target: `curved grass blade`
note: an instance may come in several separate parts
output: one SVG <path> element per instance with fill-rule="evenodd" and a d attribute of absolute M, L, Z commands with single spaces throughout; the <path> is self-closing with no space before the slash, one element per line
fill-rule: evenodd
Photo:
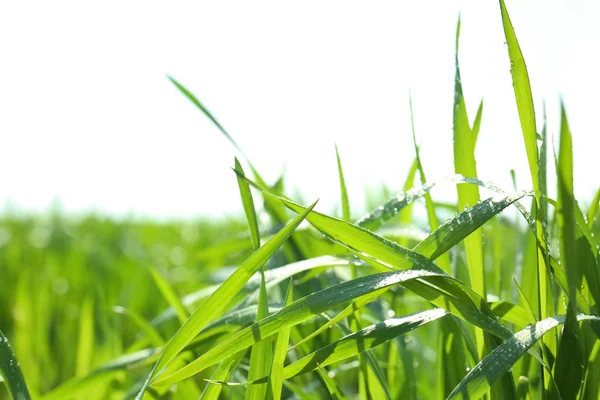
<path fill-rule="evenodd" d="M 249 379 L 253 379 L 268 374 L 272 363 L 272 343 L 271 338 L 266 338 L 253 345 L 250 358 L 250 368 L 248 374 Z M 269 314 L 267 298 L 267 294 L 263 271 L 262 275 L 256 320 L 260 320 L 267 317 Z M 246 400 L 257 399 L 262 399 L 266 398 L 267 390 L 267 384 L 261 385 L 254 385 L 247 390 L 246 395 Z"/>
<path fill-rule="evenodd" d="M 342 258 L 331 256 L 321 256 L 305 260 L 294 262 L 281 267 L 265 271 L 266 288 L 269 289 L 277 285 L 293 275 L 309 270 L 321 268 L 336 267 L 336 266 L 343 267 L 363 266 L 366 264 L 362 260 L 354 259 Z M 238 308 L 244 308 L 251 304 L 257 304 L 261 276 L 257 273 L 250 278 L 247 283 L 237 296 L 232 300 L 232 304 L 239 304 Z M 185 305 L 189 307 L 200 302 L 208 297 L 217 290 L 220 285 L 219 283 L 192 293 L 184 297 L 181 302 Z M 158 326 L 176 317 L 173 309 L 169 308 L 162 313 L 150 323 L 154 326 Z"/>
<path fill-rule="evenodd" d="M 434 304 L 500 337 L 510 335 L 506 329 L 495 320 L 485 301 L 468 287 L 458 280 L 447 275 L 427 258 L 422 255 L 379 236 L 374 233 L 351 224 L 314 211 L 306 217 L 310 223 L 331 239 L 348 248 L 360 256 L 368 259 L 372 265 L 382 271 L 412 268 L 421 268 L 436 272 L 441 276 L 434 278 L 427 278 L 427 284 L 422 279 L 403 283 L 405 287 Z M 305 212 L 305 208 L 289 200 L 278 197 L 286 206 L 299 213 Z M 466 224 L 461 229 L 467 230 L 471 228 Z M 501 211 L 494 207 L 495 212 Z"/>
<path fill-rule="evenodd" d="M 217 290 L 198 307 L 186 322 L 171 339 L 164 349 L 160 357 L 136 398 L 141 400 L 150 380 L 154 378 L 196 335 L 228 306 L 228 302 L 222 300 L 230 299 L 238 293 L 250 278 L 273 254 L 293 232 L 311 211 L 317 203 L 315 202 L 302 214 L 298 216 L 246 260 Z"/>
<path fill-rule="evenodd" d="M 417 144 L 413 113 L 412 97 L 409 92 L 409 101 L 411 120 L 412 135 L 415 152 L 416 162 L 422 184 L 426 185 L 426 178 L 420 155 L 420 150 Z M 439 228 L 439 222 L 435 211 L 435 207 L 430 193 L 428 192 L 424 194 L 430 231 L 433 232 Z M 447 273 L 451 274 L 451 267 L 449 258 L 446 256 L 441 256 L 437 264 Z"/>
<path fill-rule="evenodd" d="M 254 167 L 249 158 L 233 138 L 199 100 L 188 90 L 181 84 L 173 78 L 167 75 L 168 79 L 212 122 L 244 158 L 249 165 L 253 174 L 262 187 L 268 187 L 258 172 Z M 288 256 L 289 261 L 299 260 L 303 257 L 307 259 L 310 255 L 305 245 L 301 240 L 297 240 L 292 236 L 290 240 L 289 250 L 287 245 L 284 245 L 284 250 Z M 276 224 L 283 224 L 288 220 L 283 209 L 280 204 L 274 203 L 269 199 L 265 199 L 265 209 L 274 220 Z"/>
<path fill-rule="evenodd" d="M 341 392 L 338 387 L 336 383 L 328 374 L 326 370 L 319 366 L 318 372 L 326 387 L 330 395 L 333 400 L 345 400 L 346 398 Z"/>
<path fill-rule="evenodd" d="M 249 185 L 244 181 L 238 177 L 237 180 L 245 214 L 247 219 L 251 237 L 252 244 L 255 251 L 260 247 L 260 235 L 254 203 L 251 191 Z M 242 167 L 237 158 L 235 158 L 235 169 L 243 174 L 244 174 Z"/>
<path fill-rule="evenodd" d="M 225 130 L 222 126 L 216 119 L 198 99 L 186 88 L 171 76 L 167 75 L 167 78 L 195 105 L 204 115 L 210 119 L 213 123 L 238 151 L 247 158 L 242 150 L 232 137 Z"/>
<path fill-rule="evenodd" d="M 268 373 L 272 362 L 272 353 L 271 342 L 268 338 L 253 345 L 250 358 L 250 363 L 248 375 L 249 378 L 262 376 Z M 241 196 L 252 239 L 254 250 L 257 251 L 260 247 L 260 236 L 254 204 L 249 184 L 238 176 L 236 175 Z M 265 282 L 264 265 L 260 270 L 261 279 L 259 291 L 256 319 L 259 320 L 269 315 L 268 297 Z M 246 399 L 262 399 L 266 397 L 267 385 L 257 385 L 248 389 L 246 393 Z M 242 167 L 236 157 L 235 160 L 235 170 L 244 175 Z"/>
<path fill-rule="evenodd" d="M 581 346 L 579 325 L 576 320 L 576 292 L 581 283 L 582 277 L 575 242 L 575 204 L 573 184 L 573 163 L 572 140 L 563 103 L 561 105 L 561 122 L 560 143 L 558 165 L 558 197 L 559 201 L 558 220 L 560 251 L 562 264 L 566 270 L 568 287 L 567 295 L 568 299 L 568 305 L 565 324 L 557 351 L 556 360 L 554 367 L 554 376 L 559 392 L 563 398 L 575 398 L 579 390 L 583 373 L 583 358 Z"/>
<path fill-rule="evenodd" d="M 499 1 L 503 25 L 511 66 L 511 73 L 516 102 L 526 150 L 535 197 L 536 210 L 543 211 L 541 201 L 544 194 L 542 185 L 540 181 L 540 163 L 537 145 L 537 132 L 534 106 L 529 77 L 525 61 L 504 1 Z M 537 250 L 537 280 L 539 304 L 539 313 L 541 320 L 550 317 L 553 313 L 553 307 L 554 303 L 549 273 L 550 268 L 547 258 L 544 258 L 542 249 Z M 541 212 L 536 212 L 536 237 L 538 241 L 546 246 L 543 216 Z M 542 341 L 553 355 L 556 351 L 556 337 L 554 333 Z M 545 388 L 549 387 L 551 381 L 545 376 Z"/>
<path fill-rule="evenodd" d="M 377 291 L 361 297 L 353 302 L 333 318 L 329 319 L 326 323 L 310 334 L 306 336 L 300 341 L 295 344 L 288 350 L 290 351 L 300 346 L 329 329 L 354 313 L 358 310 L 378 297 L 381 296 L 385 289 L 381 291 Z"/>
<path fill-rule="evenodd" d="M 459 16 L 457 24 L 455 39 L 455 74 L 453 116 L 453 141 L 455 173 L 470 177 L 477 178 L 477 171 L 475 157 L 475 137 L 470 126 L 467 111 L 462 85 L 458 58 L 461 21 Z M 483 245 L 482 233 L 480 229 L 476 229 L 463 239 L 465 248 L 466 262 L 469 273 L 470 285 L 475 292 L 481 296 L 486 296 L 485 275 L 483 265 Z M 464 210 L 479 203 L 480 197 L 479 187 L 475 185 L 457 185 L 458 201 L 458 210 Z M 483 331 L 476 329 L 475 336 L 479 357 L 483 355 L 485 344 Z M 464 213 L 460 215 L 470 216 Z"/>
<path fill-rule="evenodd" d="M 0 374 L 4 379 L 7 388 L 14 400 L 28 400 L 31 398 L 17 359 L 7 339 L 0 330 Z"/>
<path fill-rule="evenodd" d="M 459 214 L 441 226 L 424 240 L 414 247 L 413 251 L 417 252 L 433 260 L 445 253 L 486 222 L 512 204 L 531 194 L 524 191 L 514 193 L 494 196 L 478 203 L 474 206 Z"/>
<path fill-rule="evenodd" d="M 167 303 L 174 311 L 181 324 L 184 324 L 189 317 L 189 313 L 185 308 L 180 299 L 171 286 L 163 276 L 157 271 L 152 267 L 149 266 L 148 269 L 156 285 Z"/>
<path fill-rule="evenodd" d="M 151 342 L 154 346 L 159 347 L 164 344 L 164 340 L 152 325 L 136 313 L 123 307 L 119 306 L 112 307 L 114 312 L 120 314 L 125 315 L 130 318 L 139 329 L 146 333 Z"/>
<path fill-rule="evenodd" d="M 529 77 L 525 61 L 518 42 L 515 32 L 505 5 L 504 1 L 500 0 L 500 5 L 503 25 L 511 66 L 511 73 L 516 102 L 528 159 L 532 181 L 538 205 L 540 200 L 541 192 L 539 184 L 538 174 L 539 168 L 537 142 L 537 135 L 534 106 Z"/>
<path fill-rule="evenodd" d="M 447 311 L 437 308 L 435 309 L 421 312 L 398 318 L 392 318 L 376 324 L 367 327 L 359 331 L 350 334 L 316 351 L 285 367 L 284 372 L 285 380 L 314 370 L 320 366 L 326 366 L 351 357 L 385 343 L 394 338 L 400 336 L 428 323 L 448 315 Z"/>
<path fill-rule="evenodd" d="M 340 157 L 337 145 L 335 145 L 336 158 L 337 162 L 338 171 L 340 186 L 342 210 L 342 215 L 344 220 L 350 221 L 350 211 L 348 194 L 347 190 L 344 176 Z"/>
<path fill-rule="evenodd" d="M 472 131 L 473 136 L 474 146 L 476 146 L 480 130 L 482 115 L 483 107 L 483 103 L 484 105 L 483 99 L 481 99 L 477 110 L 475 118 L 473 122 Z"/>
<path fill-rule="evenodd" d="M 595 217 L 596 218 L 600 204 L 600 189 L 598 189 L 592 201 L 588 210 L 587 217 L 588 228 L 591 230 L 593 226 L 594 222 Z"/>
<path fill-rule="evenodd" d="M 226 380 L 229 375 L 231 371 L 233 371 L 240 362 L 245 354 L 245 350 L 221 362 L 212 375 L 211 380 Z M 202 400 L 218 400 L 223 387 L 222 385 L 207 385 L 204 390 L 200 398 Z"/>
<path fill-rule="evenodd" d="M 454 176 L 441 179 L 437 181 L 424 183 L 420 186 L 409 189 L 406 188 L 396 196 L 379 207 L 356 221 L 356 225 L 369 230 L 374 231 L 378 230 L 384 223 L 388 221 L 414 202 L 417 199 L 427 195 L 433 188 L 444 182 L 448 182 L 456 184 L 468 184 L 477 185 L 501 194 L 506 194 L 508 193 L 492 183 L 482 181 L 475 178 L 468 178 L 460 174 Z M 443 207 L 453 211 L 455 210 L 455 205 L 441 205 L 438 203 L 433 203 L 438 207 Z M 525 211 L 522 207 L 518 210 L 522 212 Z M 524 216 L 529 214 L 525 212 Z"/>
<path fill-rule="evenodd" d="M 311 294 L 296 301 L 279 312 L 264 319 L 241 331 L 237 334 L 223 341 L 191 363 L 171 375 L 154 381 L 152 385 L 160 386 L 169 385 L 189 377 L 197 373 L 227 357 L 252 345 L 258 341 L 273 335 L 283 328 L 294 326 L 312 318 L 327 310 L 337 306 L 346 304 L 357 298 L 402 282 L 429 276 L 440 276 L 439 272 L 423 270 L 408 270 L 375 274 L 363 277 L 336 285 Z"/>
<path fill-rule="evenodd" d="M 448 397 L 448 400 L 456 398 L 460 398 L 477 399 L 482 397 L 489 389 L 492 384 L 503 374 L 508 371 L 515 362 L 522 356 L 545 334 L 553 328 L 565 322 L 565 316 L 558 316 L 545 319 L 533 325 L 528 326 L 507 339 L 474 367 Z M 576 317 L 578 321 L 587 320 L 600 320 L 600 318 L 593 316 L 580 315 Z"/>
<path fill-rule="evenodd" d="M 423 196 L 431 190 L 436 184 L 435 182 L 426 184 L 420 187 L 416 187 L 410 190 L 399 193 L 392 199 L 372 212 L 359 219 L 355 224 L 361 227 L 373 231 L 375 231 L 383 225 L 387 221 L 396 216 L 399 212 L 417 199 Z"/>
<path fill-rule="evenodd" d="M 283 327 L 277 335 L 274 355 L 271 369 L 269 386 L 271 391 L 272 397 L 275 400 L 281 400 L 283 381 L 283 369 L 288 350 L 291 327 Z M 289 306 L 293 301 L 293 281 L 290 279 L 285 301 L 285 306 Z"/>
<path fill-rule="evenodd" d="M 374 348 L 429 323 L 448 315 L 445 310 L 438 308 L 401 317 L 388 319 L 379 323 L 371 325 L 356 332 L 350 333 L 338 340 L 317 350 L 290 364 L 284 368 L 284 379 L 289 379 L 315 370 L 349 358 Z M 240 383 L 240 385 L 254 385 L 266 381 L 269 377 L 262 377 L 261 379 Z"/>

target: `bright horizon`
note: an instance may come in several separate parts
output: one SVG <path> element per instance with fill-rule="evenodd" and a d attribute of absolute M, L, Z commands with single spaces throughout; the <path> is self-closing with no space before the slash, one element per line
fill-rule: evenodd
<path fill-rule="evenodd" d="M 140 2 L 105 2 L 100 5 L 64 2 L 0 4 L 0 49 L 4 57 L 0 69 L 0 205 L 38 212 L 46 209 L 58 197 L 65 211 L 77 213 L 94 210 L 117 216 L 129 215 L 162 218 L 239 214 L 242 210 L 232 166 L 236 151 L 221 134 L 165 77 L 171 75 L 194 93 L 232 135 L 267 180 L 274 181 L 286 166 L 287 193 L 294 196 L 298 188 L 308 203 L 320 197 L 319 209 L 329 211 L 340 201 L 334 143 L 339 147 L 352 204 L 363 211 L 366 191 L 381 191 L 383 182 L 393 190 L 401 189 L 414 156 L 407 93 L 412 92 L 416 132 L 429 182 L 454 174 L 452 142 L 452 109 L 454 78 L 454 37 L 459 11 L 462 19 L 459 59 L 469 118 L 472 122 L 480 99 L 484 99 L 483 119 L 476 152 L 479 178 L 511 189 L 510 169 L 516 169 L 519 189 L 532 188 L 512 87 L 509 62 L 497 2 L 459 1 L 402 5 L 383 1 L 364 7 L 358 2 L 303 3 L 302 7 L 280 2 L 221 2 L 213 4 Z M 588 202 L 600 185 L 594 161 L 600 146 L 597 113 L 600 107 L 600 61 L 593 50 L 600 48 L 600 2 L 583 1 L 506 1 L 528 67 L 540 131 L 543 100 L 547 105 L 549 134 L 555 138 L 559 127 L 559 98 L 563 97 L 574 141 L 576 198 Z M 455 191 L 450 187 L 432 193 L 435 199 L 452 199 Z"/>

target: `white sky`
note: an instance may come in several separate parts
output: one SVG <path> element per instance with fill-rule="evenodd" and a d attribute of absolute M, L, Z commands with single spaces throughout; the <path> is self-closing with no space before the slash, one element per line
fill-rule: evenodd
<path fill-rule="evenodd" d="M 464 89 L 471 120 L 481 97 L 485 103 L 477 152 L 479 177 L 510 188 L 509 170 L 516 167 L 520 188 L 530 188 L 526 158 L 513 93 L 497 1 L 439 1 L 304 1 L 239 1 L 197 2 L 117 1 L 89 2 L 76 1 L 0 2 L 0 204 L 37 211 L 46 209 L 54 198 L 60 198 L 64 209 L 77 212 L 93 209 L 120 215 L 133 211 L 136 216 L 180 217 L 237 213 L 241 208 L 232 166 L 235 149 L 164 77 L 169 74 L 192 90 L 234 137 L 266 178 L 274 181 L 286 164 L 288 193 L 299 187 L 307 202 L 321 197 L 320 209 L 331 210 L 340 198 L 333 142 L 340 148 L 351 197 L 359 208 L 364 199 L 364 187 L 377 192 L 385 181 L 391 188 L 400 190 L 413 157 L 407 91 L 412 90 L 417 132 L 429 180 L 452 174 L 452 117 L 454 37 L 458 12 L 462 12 L 461 48 L 460 57 Z M 558 133 L 558 96 L 564 97 L 574 138 L 576 179 L 575 190 L 580 199 L 590 198 L 599 185 L 597 159 L 600 147 L 598 116 L 600 109 L 600 2 L 596 0 L 528 1 L 506 0 L 530 73 L 539 120 L 542 100 L 547 100 L 550 134 Z"/>

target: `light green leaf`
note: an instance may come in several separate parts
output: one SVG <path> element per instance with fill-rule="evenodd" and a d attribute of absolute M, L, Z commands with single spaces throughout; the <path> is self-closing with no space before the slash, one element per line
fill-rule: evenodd
<path fill-rule="evenodd" d="M 475 400 L 480 398 L 488 391 L 490 387 L 502 374 L 506 373 L 517 360 L 522 356 L 547 332 L 565 321 L 565 316 L 558 316 L 549 318 L 528 326 L 507 339 L 474 367 L 448 397 L 448 400 L 456 398 L 465 398 Z M 579 315 L 576 320 L 600 320 L 599 317 Z"/>
<path fill-rule="evenodd" d="M 7 339 L 0 330 L 0 374 L 4 379 L 7 388 L 14 400 L 28 400 L 31 398 L 17 359 Z"/>
<path fill-rule="evenodd" d="M 297 217 L 276 235 L 248 258 L 217 290 L 198 307 L 187 321 L 171 339 L 166 346 L 156 364 L 138 395 L 136 399 L 141 400 L 148 384 L 190 341 L 210 322 L 227 308 L 228 302 L 222 299 L 230 299 L 237 294 L 256 271 L 261 268 L 264 264 L 292 233 L 311 211 L 316 204 L 316 201 L 302 214 Z"/>

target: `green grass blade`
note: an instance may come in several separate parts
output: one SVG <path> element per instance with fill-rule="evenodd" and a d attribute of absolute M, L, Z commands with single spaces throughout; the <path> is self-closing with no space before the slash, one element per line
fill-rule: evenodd
<path fill-rule="evenodd" d="M 423 196 L 434 187 L 435 183 L 431 183 L 398 194 L 392 199 L 372 212 L 359 219 L 356 223 L 359 226 L 369 230 L 374 231 L 381 227 L 384 223 L 392 218 L 402 211 L 406 207 L 413 203 L 417 199 Z"/>
<path fill-rule="evenodd" d="M 412 249 L 417 252 L 433 260 L 440 256 L 459 243 L 465 238 L 486 222 L 512 204 L 527 196 L 527 192 L 523 191 L 504 195 L 498 195 L 487 199 L 459 214 L 441 226 L 434 232 Z"/>
<path fill-rule="evenodd" d="M 351 357 L 385 343 L 397 337 L 445 316 L 448 314 L 445 310 L 438 308 L 426 311 L 398 318 L 392 318 L 367 327 L 359 331 L 350 334 L 316 351 L 285 367 L 284 372 L 286 379 L 312 371 L 321 366 L 326 366 Z"/>
<path fill-rule="evenodd" d="M 266 287 L 269 289 L 277 285 L 286 279 L 296 274 L 313 269 L 335 267 L 344 267 L 365 266 L 362 261 L 354 259 L 348 259 L 330 256 L 321 256 L 288 264 L 281 267 L 265 271 Z M 234 297 L 231 304 L 239 304 L 239 307 L 244 307 L 248 305 L 257 303 L 261 277 L 259 274 L 255 274 L 247 283 L 237 296 Z M 214 285 L 192 293 L 186 296 L 181 300 L 184 305 L 189 307 L 199 303 L 208 297 L 216 291 L 220 285 Z M 169 308 L 154 319 L 151 323 L 154 326 L 158 326 L 176 317 L 173 308 Z"/>
<path fill-rule="evenodd" d="M 537 135 L 534 106 L 529 77 L 524 58 L 519 45 L 515 32 L 505 5 L 504 1 L 500 0 L 500 5 L 503 25 L 511 66 L 511 73 L 516 102 L 528 159 L 533 186 L 536 197 L 536 201 L 539 203 L 541 192 L 539 184 L 539 175 L 537 141 Z"/>
<path fill-rule="evenodd" d="M 226 309 L 228 302 L 222 299 L 230 299 L 238 293 L 254 273 L 261 268 L 264 264 L 292 233 L 311 211 L 316 204 L 316 201 L 302 214 L 298 216 L 246 260 L 217 290 L 198 307 L 187 321 L 171 339 L 166 346 L 159 359 L 137 397 L 141 400 L 144 392 L 151 379 L 155 377 L 201 330 L 216 317 Z"/>
<path fill-rule="evenodd" d="M 474 367 L 448 397 L 448 400 L 456 398 L 465 398 L 474 400 L 482 397 L 489 389 L 492 384 L 503 374 L 508 371 L 515 362 L 522 356 L 545 334 L 550 330 L 565 322 L 565 317 L 560 316 L 558 317 L 552 317 L 541 321 L 533 325 L 528 326 L 507 339 Z M 599 320 L 599 317 L 579 315 L 576 320 Z"/>
<path fill-rule="evenodd" d="M 0 330 L 0 374 L 3 378 L 6 386 L 13 399 L 18 400 L 28 400 L 31 398 L 26 384 L 18 362 L 8 340 Z"/>
<path fill-rule="evenodd" d="M 568 286 L 568 305 L 565 326 L 562 333 L 557 353 L 554 377 L 558 388 L 562 397 L 569 399 L 577 397 L 581 383 L 583 362 L 580 341 L 580 329 L 576 317 L 576 292 L 581 283 L 582 273 L 579 265 L 575 239 L 576 224 L 575 219 L 575 203 L 573 187 L 573 166 L 572 139 L 565 112 L 564 105 L 561 104 L 561 120 L 560 143 L 558 165 L 558 220 L 559 238 L 562 266 L 566 271 Z"/>
<path fill-rule="evenodd" d="M 358 310 L 378 297 L 382 294 L 384 290 L 380 291 L 377 291 L 367 295 L 361 297 L 348 306 L 333 318 L 332 318 L 316 330 L 303 338 L 303 339 L 295 344 L 290 349 L 290 351 L 300 346 L 334 326 L 344 319 L 350 316 Z"/>
<path fill-rule="evenodd" d="M 283 381 L 283 373 L 284 365 L 288 350 L 291 327 L 283 327 L 277 335 L 270 377 L 269 386 L 271 390 L 272 398 L 275 400 L 281 400 Z M 293 301 L 293 283 L 290 279 L 285 301 L 285 307 L 289 306 Z"/>
<path fill-rule="evenodd" d="M 216 119 L 200 101 L 186 88 L 180 83 L 172 77 L 167 75 L 167 77 L 180 91 L 183 94 L 211 121 L 240 153 L 245 156 L 242 150 L 235 141 Z"/>
<path fill-rule="evenodd" d="M 267 339 L 258 342 L 252 348 L 248 375 L 249 379 L 262 376 L 268 373 L 271 366 L 272 358 L 271 340 Z M 260 236 L 254 204 L 249 184 L 237 175 L 236 175 L 244 209 L 248 223 L 255 252 L 260 248 Z M 260 269 L 261 279 L 258 300 L 258 308 L 256 316 L 257 321 L 269 315 L 268 297 L 265 280 L 264 266 Z M 256 399 L 262 400 L 266 397 L 267 389 L 267 384 L 253 386 L 248 389 L 245 397 L 247 400 Z M 235 162 L 235 170 L 243 175 L 244 173 L 241 165 L 236 157 Z"/>
<path fill-rule="evenodd" d="M 541 213 L 541 199 L 543 194 L 540 182 L 539 159 L 537 145 L 537 133 L 534 106 L 529 77 L 525 61 L 504 1 L 500 0 L 500 5 L 502 20 L 511 66 L 511 73 L 516 102 L 528 160 L 537 208 L 536 217 L 536 232 L 537 240 L 541 243 L 545 243 L 544 226 L 545 222 Z M 554 313 L 553 306 L 554 302 L 550 280 L 549 267 L 539 248 L 537 254 L 537 278 L 540 318 L 545 319 Z M 556 353 L 556 336 L 554 332 L 543 341 L 550 353 Z M 550 384 L 549 378 L 544 377 L 546 389 Z"/>
<path fill-rule="evenodd" d="M 416 162 L 422 184 L 426 186 L 426 177 L 423 165 L 422 165 L 419 146 L 417 144 L 413 112 L 412 97 L 409 92 L 409 102 L 413 143 L 415 152 Z M 435 207 L 430 193 L 426 192 L 424 195 L 430 231 L 433 232 L 437 230 L 439 226 L 439 222 L 435 211 Z M 441 268 L 441 269 L 450 274 L 451 272 L 450 260 L 447 256 L 443 255 L 438 259 L 438 264 Z"/>
<path fill-rule="evenodd" d="M 413 203 L 409 203 L 404 207 L 398 211 L 398 221 L 401 226 L 409 226 L 412 221 L 412 215 Z M 406 192 L 410 190 L 413 186 L 418 165 L 417 164 L 417 159 L 415 158 L 410 168 L 408 173 L 403 187 L 403 191 Z M 409 242 L 407 238 L 399 240 L 399 244 L 407 247 Z"/>
<path fill-rule="evenodd" d="M 90 295 L 84 298 L 81 306 L 79 320 L 79 337 L 76 364 L 76 376 L 83 376 L 88 374 L 93 360 L 95 336 L 94 333 L 94 306 L 93 299 Z"/>
<path fill-rule="evenodd" d="M 329 394 L 333 400 L 345 400 L 346 398 L 341 392 L 338 387 L 335 381 L 328 375 L 327 371 L 320 367 L 317 370 L 327 389 Z"/>
<path fill-rule="evenodd" d="M 311 294 L 296 301 L 276 314 L 272 315 L 241 331 L 237 334 L 223 341 L 183 368 L 170 375 L 155 381 L 152 385 L 161 386 L 169 385 L 192 376 L 210 366 L 235 353 L 251 346 L 258 341 L 273 335 L 283 328 L 294 326 L 312 318 L 327 310 L 337 306 L 346 304 L 357 298 L 399 283 L 424 277 L 445 276 L 437 272 L 422 270 L 408 270 L 370 275 L 336 285 Z"/>
<path fill-rule="evenodd" d="M 587 216 L 587 220 L 588 226 L 591 231 L 592 228 L 594 223 L 594 219 L 596 218 L 600 204 L 600 189 L 598 189 L 592 201 L 588 210 Z"/>
<path fill-rule="evenodd" d="M 231 371 L 235 369 L 242 359 L 246 351 L 242 351 L 221 362 L 212 375 L 210 380 L 221 381 L 225 381 L 231 372 Z M 205 388 L 200 398 L 202 400 L 218 400 L 222 390 L 223 386 L 222 385 L 218 385 L 209 384 Z"/>
<path fill-rule="evenodd" d="M 454 157 L 455 172 L 469 178 L 477 178 L 477 172 L 474 152 L 475 148 L 475 139 L 469 123 L 462 86 L 458 58 L 460 30 L 461 22 L 460 17 L 457 24 L 456 37 L 454 102 L 453 127 Z M 472 288 L 480 295 L 486 295 L 483 265 L 482 240 L 481 231 L 477 230 L 464 239 L 467 262 Z M 457 185 L 459 210 L 463 210 L 478 203 L 480 195 L 478 185 Z M 481 337 L 478 342 L 482 341 Z"/>
<path fill-rule="evenodd" d="M 478 107 L 475 118 L 473 122 L 472 131 L 474 146 L 476 146 L 480 130 L 481 122 L 482 118 L 483 106 L 484 103 L 482 98 Z"/>
<path fill-rule="evenodd" d="M 258 225 L 256 212 L 252 195 L 249 185 L 244 181 L 238 177 L 237 180 L 245 214 L 247 219 L 252 241 L 253 247 L 255 251 L 260 247 L 260 234 Z M 242 167 L 237 158 L 235 158 L 235 169 L 243 174 L 244 173 Z"/>
<path fill-rule="evenodd" d="M 157 271 L 151 267 L 147 267 L 155 283 L 161 294 L 169 306 L 173 308 L 181 324 L 184 324 L 189 317 L 189 313 L 185 308 L 180 299 L 171 286 L 163 276 Z"/>
<path fill-rule="evenodd" d="M 253 345 L 250 360 L 250 367 L 248 375 L 248 379 L 255 379 L 264 376 L 268 374 L 272 364 L 272 343 L 271 338 L 266 338 Z M 258 309 L 256 319 L 261 320 L 269 315 L 266 286 L 265 285 L 264 272 L 261 276 L 261 282 Z M 246 395 L 247 400 L 255 399 L 262 400 L 266 398 L 267 390 L 267 384 L 262 384 L 258 385 L 254 385 L 247 390 Z"/>
<path fill-rule="evenodd" d="M 429 260 L 420 254 L 402 247 L 397 244 L 366 230 L 344 221 L 313 211 L 307 218 L 310 223 L 331 239 L 348 248 L 357 254 L 369 259 L 373 266 L 383 271 L 392 269 L 421 268 L 440 273 L 444 278 L 435 280 L 435 284 L 427 285 L 419 281 L 403 283 L 404 286 L 436 305 L 468 321 L 501 337 L 506 335 L 505 328 L 500 325 L 493 319 L 485 301 L 477 294 L 461 282 L 447 275 Z M 459 219 L 453 229 L 468 231 L 477 228 L 470 225 L 473 221 L 473 216 L 466 220 Z M 287 206 L 298 213 L 305 212 L 305 208 L 293 202 L 283 198 L 279 198 Z M 489 218 L 502 210 L 492 206 Z"/>
<path fill-rule="evenodd" d="M 342 211 L 342 216 L 344 220 L 349 221 L 351 220 L 348 194 L 347 190 L 344 176 L 340 157 L 337 145 L 335 145 L 336 158 L 337 162 L 338 171 L 340 186 L 341 197 Z"/>
<path fill-rule="evenodd" d="M 146 333 L 151 342 L 154 346 L 159 347 L 163 345 L 164 341 L 156 329 L 146 320 L 136 313 L 123 307 L 119 306 L 113 307 L 113 311 L 119 314 L 125 315 L 132 320 L 133 323 L 142 331 Z"/>

